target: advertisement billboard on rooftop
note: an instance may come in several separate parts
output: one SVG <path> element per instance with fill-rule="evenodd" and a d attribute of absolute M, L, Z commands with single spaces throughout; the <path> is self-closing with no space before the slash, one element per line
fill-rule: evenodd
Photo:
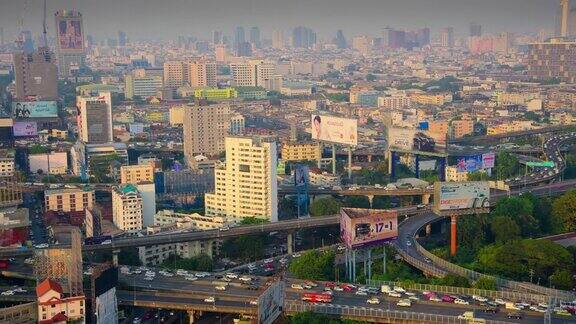
<path fill-rule="evenodd" d="M 346 145 L 355 146 L 357 145 L 358 139 L 357 120 L 353 119 L 343 118 L 325 115 L 312 114 L 311 119 L 312 135 L 312 139 L 320 141 Z"/>
<path fill-rule="evenodd" d="M 58 109 L 56 101 L 30 101 L 26 102 L 12 102 L 12 115 L 14 119 L 41 118 L 53 118 L 58 117 Z"/>
<path fill-rule="evenodd" d="M 37 128 L 37 123 L 33 121 L 29 122 L 30 121 L 16 121 L 13 126 L 13 130 L 15 138 L 16 137 L 23 137 L 34 136 L 38 135 Z"/>
<path fill-rule="evenodd" d="M 58 42 L 60 49 L 66 51 L 82 51 L 84 48 L 84 41 L 82 27 L 82 23 L 80 18 L 64 17 L 57 20 L 57 24 Z"/>
<path fill-rule="evenodd" d="M 413 128 L 388 127 L 388 144 L 391 151 L 414 153 L 436 155 L 445 155 L 447 150 L 447 141 L 446 134 L 427 131 Z"/>
<path fill-rule="evenodd" d="M 489 183 L 484 181 L 480 181 L 476 182 L 435 182 L 434 199 L 434 210 L 437 211 L 462 210 L 469 209 L 488 208 L 490 205 L 489 201 L 490 197 L 490 192 Z"/>
<path fill-rule="evenodd" d="M 397 238 L 398 234 L 397 222 L 398 213 L 394 210 L 381 210 L 350 208 L 342 208 L 340 222 L 341 238 L 348 248 L 357 248 L 372 245 L 380 244 L 393 239 Z"/>

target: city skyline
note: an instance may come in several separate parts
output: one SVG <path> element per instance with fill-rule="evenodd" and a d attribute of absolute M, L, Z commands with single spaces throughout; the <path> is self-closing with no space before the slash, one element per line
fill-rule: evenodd
<path fill-rule="evenodd" d="M 75 9 L 84 13 L 86 33 L 99 38 L 116 38 L 119 30 L 124 30 L 131 39 L 157 39 L 164 38 L 175 39 L 180 35 L 191 35 L 208 39 L 212 30 L 221 30 L 227 35 L 233 35 L 236 26 L 252 27 L 257 25 L 261 28 L 263 37 L 271 39 L 272 29 L 290 30 L 300 24 L 314 29 L 321 38 L 331 39 L 340 28 L 348 37 L 361 34 L 378 35 L 385 26 L 410 29 L 420 27 L 430 27 L 435 34 L 445 27 L 453 25 L 457 36 L 466 36 L 470 21 L 476 21 L 488 33 L 503 30 L 515 32 L 535 32 L 543 29 L 554 30 L 554 19 L 557 12 L 557 3 L 545 0 L 514 0 L 477 2 L 449 0 L 423 1 L 419 0 L 391 1 L 360 0 L 361 5 L 356 3 L 352 6 L 343 0 L 301 0 L 288 2 L 279 0 L 243 0 L 239 1 L 217 0 L 204 3 L 185 3 L 173 0 L 160 4 L 150 1 L 123 0 L 114 1 L 106 0 L 96 2 L 63 0 L 52 0 L 47 3 L 48 17 L 60 9 Z M 2 0 L 0 18 L 6 39 L 13 38 L 18 31 L 18 23 L 23 11 L 23 3 Z M 29 1 L 22 29 L 31 31 L 35 36 L 41 34 L 42 10 L 41 1 Z M 48 33 L 52 38 L 55 34 L 55 27 L 49 18 Z"/>

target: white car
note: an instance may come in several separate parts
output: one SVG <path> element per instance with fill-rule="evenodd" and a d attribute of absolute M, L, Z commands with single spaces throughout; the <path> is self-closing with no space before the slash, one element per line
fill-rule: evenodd
<path fill-rule="evenodd" d="M 297 258 L 301 256 L 301 254 L 299 253 L 296 253 L 292 254 L 293 259 L 294 258 Z"/>
<path fill-rule="evenodd" d="M 499 298 L 497 298 L 493 301 L 497 304 L 501 305 L 505 305 L 506 303 L 503 299 Z"/>
<path fill-rule="evenodd" d="M 249 282 L 253 279 L 247 276 L 243 276 L 238 279 L 241 281 L 245 282 Z"/>
<path fill-rule="evenodd" d="M 412 292 L 405 292 L 405 295 L 410 296 L 415 296 L 416 294 Z"/>
<path fill-rule="evenodd" d="M 410 307 L 411 305 L 411 301 L 408 299 L 403 299 L 397 302 L 397 306 L 406 307 Z"/>
<path fill-rule="evenodd" d="M 369 304 L 380 304 L 380 300 L 378 298 L 374 297 L 373 297 L 367 300 L 368 305 Z"/>
<path fill-rule="evenodd" d="M 268 258 L 264 260 L 264 263 L 273 263 L 274 261 L 274 259 L 272 258 Z"/>
<path fill-rule="evenodd" d="M 476 300 L 480 302 L 487 302 L 488 300 L 488 299 L 482 296 L 477 295 L 473 295 L 472 298 L 472 299 Z"/>
<path fill-rule="evenodd" d="M 187 276 L 186 275 L 185 280 L 190 281 L 194 281 L 198 280 L 198 278 L 194 276 Z"/>
<path fill-rule="evenodd" d="M 408 299 L 412 301 L 418 301 L 420 300 L 418 296 L 409 296 L 409 297 Z"/>
<path fill-rule="evenodd" d="M 226 290 L 226 286 L 216 286 L 215 289 L 220 291 L 224 291 Z"/>
<path fill-rule="evenodd" d="M 27 290 L 20 287 L 17 288 L 13 290 L 13 291 L 17 293 L 26 293 L 27 291 Z"/>
<path fill-rule="evenodd" d="M 454 301 L 455 304 L 465 305 L 469 305 L 469 302 L 465 300 L 458 298 L 457 297 Z"/>
<path fill-rule="evenodd" d="M 546 309 L 536 306 L 530 306 L 529 309 L 536 312 L 545 313 L 546 311 Z"/>
<path fill-rule="evenodd" d="M 144 279 L 144 280 L 149 281 L 155 280 L 154 279 L 154 278 L 149 276 L 145 276 Z"/>
<path fill-rule="evenodd" d="M 368 294 L 367 292 L 362 290 L 359 290 L 354 294 L 362 296 L 367 296 Z"/>
<path fill-rule="evenodd" d="M 227 272 L 226 277 L 230 279 L 234 279 L 238 278 L 238 275 L 234 273 L 228 273 Z"/>
<path fill-rule="evenodd" d="M 538 306 L 542 308 L 546 309 L 550 306 L 546 303 L 539 303 Z"/>
<path fill-rule="evenodd" d="M 251 300 L 250 303 L 250 305 L 258 305 L 258 300 Z"/>
<path fill-rule="evenodd" d="M 394 289 L 395 292 L 404 293 L 407 291 L 403 288 L 399 286 L 395 286 Z"/>
<path fill-rule="evenodd" d="M 6 291 L 5 291 L 0 294 L 3 296 L 10 296 L 14 295 L 14 291 L 10 290 Z"/>
<path fill-rule="evenodd" d="M 301 290 L 305 288 L 300 284 L 292 284 L 291 287 L 293 289 L 297 289 Z"/>
<path fill-rule="evenodd" d="M 442 299 L 436 295 L 432 295 L 428 300 L 432 302 L 442 302 Z"/>
<path fill-rule="evenodd" d="M 339 286 L 336 286 L 332 289 L 335 291 L 339 291 L 339 292 L 343 291 L 343 288 Z"/>
<path fill-rule="evenodd" d="M 215 302 L 215 298 L 213 297 L 207 297 L 209 298 L 206 298 L 205 297 L 204 302 L 210 303 L 214 303 Z"/>
<path fill-rule="evenodd" d="M 400 298 L 402 297 L 401 293 L 393 291 L 391 292 L 389 292 L 388 295 L 389 297 L 393 297 Z"/>
<path fill-rule="evenodd" d="M 102 242 L 101 245 L 105 245 L 112 244 L 112 241 L 110 240 L 106 240 Z"/>

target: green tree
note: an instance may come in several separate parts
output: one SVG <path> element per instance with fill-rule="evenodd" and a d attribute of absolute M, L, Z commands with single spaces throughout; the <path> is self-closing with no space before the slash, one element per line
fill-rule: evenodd
<path fill-rule="evenodd" d="M 172 269 L 180 269 L 196 271 L 212 271 L 213 267 L 213 262 L 209 255 L 203 254 L 199 255 L 191 258 L 182 258 L 176 255 L 172 255 L 166 260 L 161 264 L 161 267 Z"/>
<path fill-rule="evenodd" d="M 457 242 L 459 242 L 459 247 L 464 248 L 468 248 L 474 252 L 480 249 L 485 241 L 485 234 L 483 229 L 485 217 L 481 215 L 466 215 L 458 217 L 457 238 Z"/>
<path fill-rule="evenodd" d="M 344 206 L 354 208 L 370 208 L 370 202 L 367 196 L 346 196 L 344 200 Z"/>
<path fill-rule="evenodd" d="M 375 196 L 373 199 L 372 209 L 387 209 L 391 208 L 391 204 L 390 197 L 388 196 Z"/>
<path fill-rule="evenodd" d="M 519 163 L 518 158 L 511 154 L 507 152 L 498 152 L 496 159 L 496 173 L 498 179 L 503 180 L 515 177 L 518 173 L 519 167 Z"/>
<path fill-rule="evenodd" d="M 499 243 L 503 243 L 520 238 L 520 228 L 516 222 L 511 218 L 503 216 L 499 216 L 494 218 L 490 222 L 490 228 L 496 242 Z"/>
<path fill-rule="evenodd" d="M 311 311 L 306 312 L 298 313 L 290 317 L 290 323 L 293 324 L 338 324 L 342 322 L 338 319 L 334 319 L 322 314 L 318 314 Z"/>
<path fill-rule="evenodd" d="M 552 205 L 552 215 L 557 218 L 563 226 L 564 231 L 576 231 L 576 191 L 573 190 L 566 193 L 560 197 L 555 200 Z"/>
<path fill-rule="evenodd" d="M 433 279 L 432 282 L 433 284 L 438 285 L 446 286 L 459 287 L 470 288 L 471 286 L 470 282 L 467 278 L 460 276 L 452 274 L 448 274 L 441 278 Z"/>
<path fill-rule="evenodd" d="M 127 249 L 122 249 L 119 254 L 118 257 L 120 263 L 124 265 L 137 266 L 143 265 L 141 261 L 140 261 L 137 248 L 129 248 Z"/>
<path fill-rule="evenodd" d="M 534 206 L 529 198 L 525 197 L 512 197 L 508 198 L 503 198 L 498 201 L 495 208 L 491 213 L 491 217 L 504 216 L 513 219 L 520 227 L 522 237 L 531 237 L 535 235 L 539 232 L 539 227 L 538 220 L 533 216 L 534 212 Z"/>
<path fill-rule="evenodd" d="M 322 216 L 338 214 L 342 205 L 339 201 L 331 197 L 325 198 L 319 198 L 314 200 L 310 205 L 310 214 L 313 216 Z"/>
<path fill-rule="evenodd" d="M 230 239 L 225 241 L 222 245 L 221 250 L 221 254 L 226 257 L 233 258 L 237 258 L 245 262 L 249 262 L 257 260 L 262 259 L 264 255 L 264 245 L 265 239 L 264 235 L 246 235 Z"/>
<path fill-rule="evenodd" d="M 467 180 L 470 181 L 486 181 L 490 179 L 490 178 L 487 173 L 483 172 L 472 172 L 467 174 Z"/>
<path fill-rule="evenodd" d="M 484 277 L 480 277 L 473 285 L 473 288 L 479 289 L 490 290 L 497 290 L 497 285 L 495 280 L 491 278 L 483 276 Z"/>
<path fill-rule="evenodd" d="M 303 254 L 298 258 L 292 260 L 289 267 L 289 271 L 295 276 L 300 279 L 315 280 L 333 280 L 335 275 L 334 270 L 335 253 L 332 251 L 328 251 L 322 252 L 314 250 Z"/>
<path fill-rule="evenodd" d="M 574 279 L 572 274 L 569 270 L 563 269 L 561 270 L 556 270 L 552 276 L 551 275 L 550 281 L 555 288 L 559 289 L 570 290 L 574 288 Z"/>
<path fill-rule="evenodd" d="M 253 217 L 245 217 L 241 220 L 240 224 L 243 225 L 250 225 L 267 223 L 270 221 L 266 219 L 264 219 Z"/>

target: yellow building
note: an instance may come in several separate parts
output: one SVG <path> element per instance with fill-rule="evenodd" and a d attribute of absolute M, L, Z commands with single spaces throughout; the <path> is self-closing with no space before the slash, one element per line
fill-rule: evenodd
<path fill-rule="evenodd" d="M 50 132 L 50 136 L 60 139 L 67 139 L 68 135 L 68 131 L 67 130 L 51 129 Z"/>
<path fill-rule="evenodd" d="M 83 211 L 86 209 L 92 209 L 94 205 L 94 191 L 78 188 L 66 188 L 62 189 L 52 189 L 46 190 L 44 194 L 45 198 L 45 211 L 55 211 L 70 212 Z"/>
<path fill-rule="evenodd" d="M 429 131 L 432 133 L 444 134 L 448 134 L 449 126 L 449 125 L 448 121 L 430 121 L 429 124 Z"/>
<path fill-rule="evenodd" d="M 514 121 L 512 122 L 489 126 L 487 129 L 487 135 L 493 135 L 504 134 L 514 132 L 524 131 L 539 128 L 533 125 L 531 121 Z"/>
<path fill-rule="evenodd" d="M 169 115 L 169 121 L 171 126 L 182 125 L 184 121 L 185 106 L 175 106 L 170 108 Z"/>
<path fill-rule="evenodd" d="M 446 166 L 445 171 L 445 178 L 447 182 L 463 182 L 468 181 L 468 172 L 458 172 L 457 168 L 454 166 Z"/>
<path fill-rule="evenodd" d="M 456 139 L 464 137 L 464 136 L 473 134 L 474 128 L 474 124 L 473 120 L 469 119 L 464 119 L 462 120 L 458 120 L 452 121 L 451 126 L 451 137 Z"/>
<path fill-rule="evenodd" d="M 140 165 L 121 166 L 120 172 L 121 180 L 121 184 L 137 184 L 145 182 L 154 182 L 154 169 L 153 165 L 149 164 L 144 164 Z"/>
<path fill-rule="evenodd" d="M 426 105 L 443 105 L 447 102 L 449 102 L 452 100 L 446 100 L 449 95 L 443 94 L 413 94 L 410 96 L 411 102 Z"/>
<path fill-rule="evenodd" d="M 286 142 L 282 144 L 281 151 L 281 156 L 284 161 L 308 161 L 319 160 L 321 157 L 320 144 L 311 142 L 304 143 L 300 143 Z"/>
<path fill-rule="evenodd" d="M 207 88 L 203 89 L 196 89 L 194 92 L 194 97 L 197 98 L 211 100 L 220 100 L 236 98 L 238 96 L 237 91 L 233 88 L 226 88 L 222 89 L 214 88 Z"/>

